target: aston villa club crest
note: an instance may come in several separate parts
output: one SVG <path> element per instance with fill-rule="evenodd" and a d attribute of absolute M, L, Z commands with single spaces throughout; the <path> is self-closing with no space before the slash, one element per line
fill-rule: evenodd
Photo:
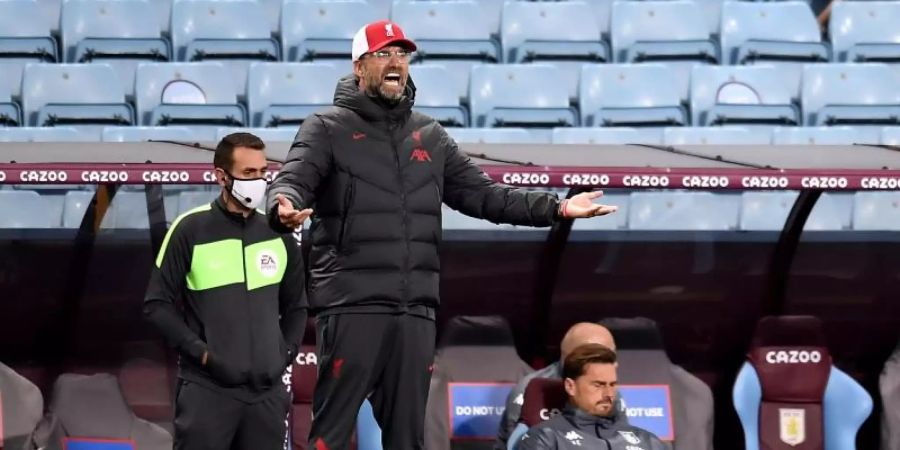
<path fill-rule="evenodd" d="M 619 431 L 618 433 L 624 438 L 627 443 L 632 444 L 640 444 L 640 440 L 635 433 L 634 433 L 630 431 Z"/>
<path fill-rule="evenodd" d="M 780 440 L 785 443 L 792 446 L 797 446 L 805 441 L 805 410 L 801 409 L 793 409 L 779 408 Z"/>

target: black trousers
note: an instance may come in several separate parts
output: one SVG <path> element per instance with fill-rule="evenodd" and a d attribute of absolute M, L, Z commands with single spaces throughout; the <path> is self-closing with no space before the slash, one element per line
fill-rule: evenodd
<path fill-rule="evenodd" d="M 411 315 L 371 314 L 338 314 L 321 317 L 317 322 L 317 342 L 319 358 L 319 373 L 314 395 L 310 448 L 317 450 L 346 450 L 356 422 L 357 414 L 363 401 L 368 398 L 372 404 L 375 417 L 381 428 L 384 450 L 424 450 L 424 431 L 425 411 L 433 364 L 436 328 L 433 320 Z"/>
<path fill-rule="evenodd" d="M 284 386 L 277 385 L 265 393 L 256 403 L 247 403 L 191 381 L 180 380 L 176 401 L 175 434 L 175 450 L 287 450 L 287 422 L 291 401 L 291 395 Z"/>

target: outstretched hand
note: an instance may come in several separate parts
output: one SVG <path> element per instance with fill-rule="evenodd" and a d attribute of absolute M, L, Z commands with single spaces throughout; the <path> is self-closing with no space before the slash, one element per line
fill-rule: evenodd
<path fill-rule="evenodd" d="M 313 210 L 309 208 L 301 210 L 295 209 L 293 204 L 282 194 L 277 194 L 278 208 L 278 216 L 281 224 L 290 229 L 295 229 L 302 225 L 305 220 L 313 214 Z"/>
<path fill-rule="evenodd" d="M 606 215 L 617 211 L 617 206 L 594 203 L 593 200 L 599 198 L 603 195 L 602 191 L 596 191 L 581 193 L 563 201 L 560 207 L 560 213 L 565 218 L 587 218 Z"/>

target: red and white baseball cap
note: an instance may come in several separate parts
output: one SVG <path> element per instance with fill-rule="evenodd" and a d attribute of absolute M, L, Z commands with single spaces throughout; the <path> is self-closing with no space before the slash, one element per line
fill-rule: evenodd
<path fill-rule="evenodd" d="M 352 45 L 352 61 L 358 61 L 363 54 L 377 51 L 387 46 L 396 45 L 403 47 L 410 51 L 416 51 L 416 46 L 414 42 L 406 38 L 401 28 L 395 23 L 386 20 L 382 20 L 368 24 L 360 29 L 353 38 Z"/>

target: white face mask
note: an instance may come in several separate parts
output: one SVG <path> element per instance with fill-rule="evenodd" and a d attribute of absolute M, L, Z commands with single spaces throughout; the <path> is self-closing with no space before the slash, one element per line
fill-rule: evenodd
<path fill-rule="evenodd" d="M 265 178 L 241 179 L 231 176 L 232 180 L 232 184 L 230 192 L 233 198 L 247 208 L 254 209 L 258 207 L 264 200 L 267 188 L 267 182 Z"/>

